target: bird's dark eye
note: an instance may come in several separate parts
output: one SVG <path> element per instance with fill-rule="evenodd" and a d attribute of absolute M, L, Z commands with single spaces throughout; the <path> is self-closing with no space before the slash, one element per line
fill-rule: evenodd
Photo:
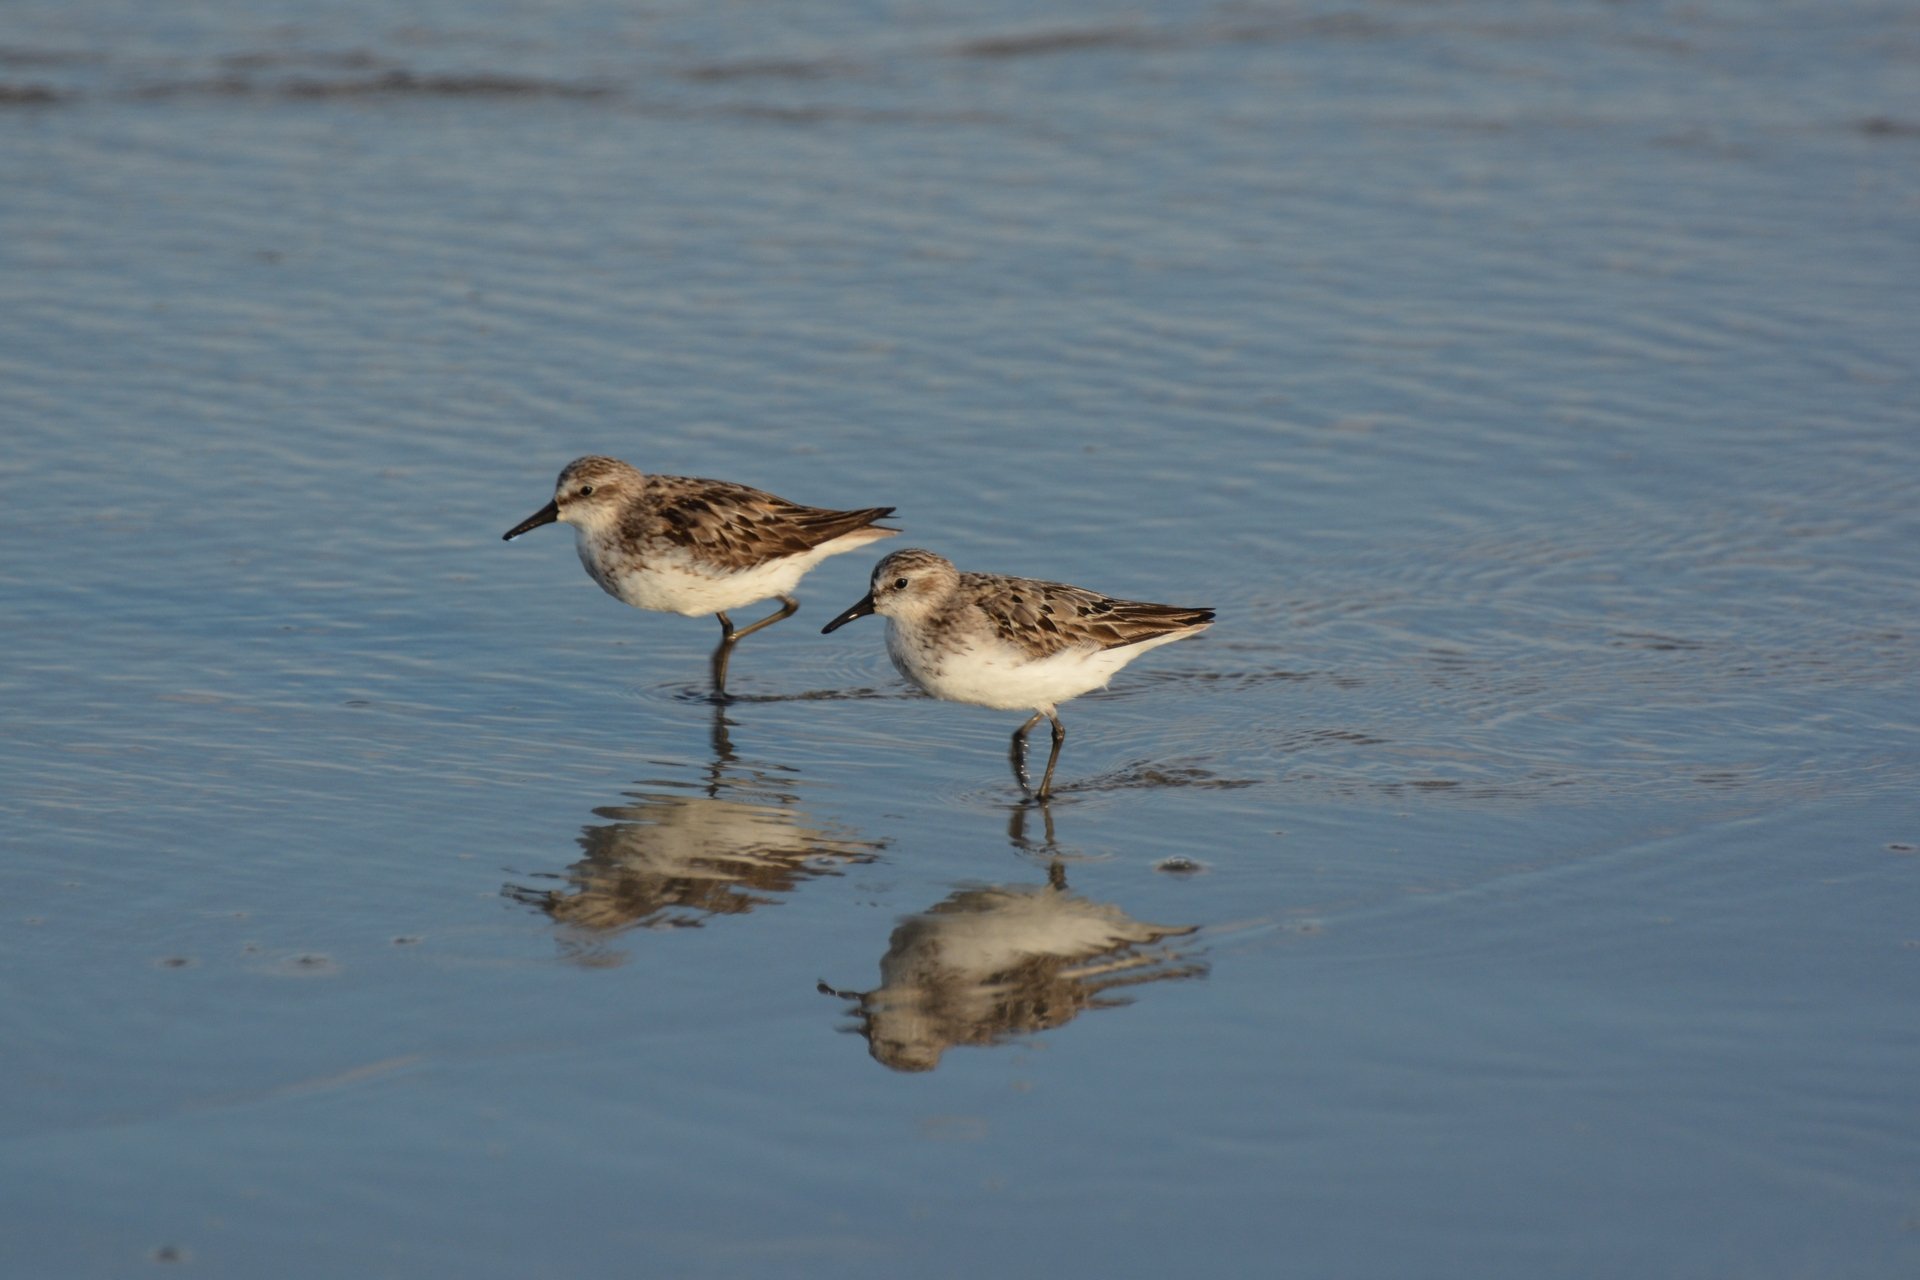
<path fill-rule="evenodd" d="M 908 579 L 904 577 L 900 577 L 895 580 L 893 584 L 894 589 L 905 589 L 908 585 Z"/>
<path fill-rule="evenodd" d="M 578 496 L 583 497 L 590 496 L 594 491 L 594 487 L 590 484 L 584 484 L 578 490 Z"/>

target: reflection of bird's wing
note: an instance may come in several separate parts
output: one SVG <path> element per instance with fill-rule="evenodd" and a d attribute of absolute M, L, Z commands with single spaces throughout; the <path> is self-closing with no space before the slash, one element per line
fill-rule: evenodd
<path fill-rule="evenodd" d="M 792 891 L 802 881 L 827 869 L 814 859 L 868 860 L 879 846 L 801 824 L 800 811 L 786 807 L 679 795 L 636 795 L 637 803 L 595 810 L 599 816 L 621 820 L 585 828 L 578 841 L 587 855 L 566 872 L 572 892 L 550 891 L 540 905 L 558 921 L 599 930 L 634 924 L 694 924 L 708 916 L 742 914 Z"/>
<path fill-rule="evenodd" d="M 959 891 L 930 910 L 907 918 L 894 932 L 880 966 L 884 991 L 903 986 L 985 987 L 1021 965 L 1035 960 L 1069 963 L 1195 931 L 1195 926 L 1162 926 L 1134 920 L 1117 907 L 1044 887 L 993 886 Z"/>
<path fill-rule="evenodd" d="M 893 507 L 841 510 L 805 506 L 741 484 L 693 477 L 649 476 L 640 502 L 633 503 L 624 514 L 621 534 L 641 545 L 667 540 L 696 559 L 730 572 L 782 557 L 803 554 L 824 543 L 869 526 L 891 513 Z"/>
<path fill-rule="evenodd" d="M 959 891 L 928 911 L 905 919 L 894 933 L 881 965 L 882 987 L 863 996 L 865 1032 L 874 1058 L 897 1070 L 932 1070 L 948 1046 L 965 1043 L 989 1044 L 1007 1036 L 1051 1029 L 1100 1004 L 1106 987 L 1204 973 L 1204 968 L 1168 966 L 1177 957 L 1161 952 L 1135 952 L 1132 948 L 1195 931 L 1195 926 L 1159 926 L 1133 920 L 1116 906 L 1101 904 L 1049 887 L 990 886 Z M 1120 972 L 1138 976 L 1101 981 Z"/>
<path fill-rule="evenodd" d="M 802 824 L 798 809 L 704 797 L 647 795 L 639 803 L 598 810 L 600 816 L 621 819 L 611 825 L 588 828 L 581 841 L 593 860 L 646 868 L 664 874 L 719 874 L 719 865 L 729 861 L 791 862 L 821 852 L 838 852 L 844 843 L 815 827 Z"/>
<path fill-rule="evenodd" d="M 1117 599 L 1071 585 L 999 575 L 968 573 L 960 575 L 960 597 L 971 601 L 992 624 L 1000 640 L 1038 660 L 1070 648 L 1115 649 L 1160 637 L 1200 630 L 1214 621 L 1212 610 Z"/>
<path fill-rule="evenodd" d="M 961 974 L 987 976 L 1029 957 L 1051 957 L 1070 960 L 1100 955 L 1120 947 L 1147 944 L 1164 937 L 1193 932 L 1194 926 L 1161 926 L 1134 920 L 1116 905 L 1096 903 L 1078 895 L 1045 887 L 996 886 L 959 892 L 918 918 L 926 928 L 922 944 L 938 947 L 943 964 Z"/>

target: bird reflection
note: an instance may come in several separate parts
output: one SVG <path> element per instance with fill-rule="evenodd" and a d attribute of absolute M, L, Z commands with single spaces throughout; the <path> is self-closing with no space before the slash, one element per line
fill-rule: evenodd
<path fill-rule="evenodd" d="M 881 986 L 865 993 L 819 988 L 854 1003 L 855 1025 L 876 1061 L 898 1071 L 932 1071 L 952 1045 L 996 1045 L 1010 1038 L 1063 1026 L 1087 1009 L 1118 1007 L 1131 1001 L 1121 990 L 1158 981 L 1203 977 L 1209 968 L 1179 944 L 1157 945 L 1196 933 L 1197 926 L 1156 925 L 1134 920 L 1115 905 L 1095 903 L 1067 889 L 1062 864 L 1054 862 L 1045 885 L 997 885 L 961 889 L 923 913 L 902 920 L 880 962 Z"/>
<path fill-rule="evenodd" d="M 594 815 L 607 821 L 584 826 L 576 841 L 585 855 L 562 873 L 539 877 L 565 882 L 553 888 L 508 884 L 505 895 L 542 911 L 563 927 L 562 943 L 581 961 L 600 965 L 620 962 L 605 950 L 606 937 L 624 930 L 699 927 L 715 916 L 738 916 L 777 902 L 809 878 L 836 873 L 842 865 L 871 861 L 885 845 L 813 822 L 800 807 L 791 771 L 742 766 L 731 745 L 723 709 L 715 707 L 714 756 L 704 782 L 655 782 L 626 794 L 626 803 L 594 809 Z"/>

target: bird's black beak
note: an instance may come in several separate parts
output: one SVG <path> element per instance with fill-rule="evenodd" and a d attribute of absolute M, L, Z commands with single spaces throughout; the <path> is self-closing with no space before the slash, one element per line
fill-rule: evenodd
<path fill-rule="evenodd" d="M 510 540 L 535 528 L 558 521 L 558 510 L 557 501 L 551 501 L 541 509 L 508 531 L 503 536 L 503 540 Z"/>
<path fill-rule="evenodd" d="M 822 634 L 830 633 L 845 624 L 857 618 L 873 614 L 875 610 L 873 597 L 870 591 L 867 595 L 833 619 L 822 628 Z"/>

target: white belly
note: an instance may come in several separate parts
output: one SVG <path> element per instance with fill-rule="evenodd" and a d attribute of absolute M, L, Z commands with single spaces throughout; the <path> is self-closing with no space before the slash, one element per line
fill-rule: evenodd
<path fill-rule="evenodd" d="M 730 572 L 652 547 L 644 560 L 576 525 L 576 551 L 587 572 L 605 591 L 631 606 L 642 609 L 698 616 L 730 611 L 776 596 L 790 594 L 804 575 L 825 558 L 857 549 L 877 539 L 893 536 L 896 530 L 870 527 L 855 530 L 802 553 L 780 557 Z"/>
<path fill-rule="evenodd" d="M 999 643 L 978 643 L 966 652 L 933 653 L 912 644 L 910 634 L 891 618 L 888 623 L 888 650 L 895 666 L 903 675 L 934 697 L 1004 710 L 1053 710 L 1056 704 L 1107 685 L 1115 673 L 1144 651 L 1180 637 L 1178 632 L 1119 649 L 1074 648 L 1039 660 Z"/>
<path fill-rule="evenodd" d="M 605 590 L 627 604 L 641 609 L 699 616 L 734 610 L 776 595 L 790 593 L 810 567 L 814 556 L 795 557 L 731 574 L 713 575 L 671 564 L 651 563 L 646 568 L 595 576 Z"/>
<path fill-rule="evenodd" d="M 575 543 L 583 566 L 602 588 L 628 605 L 646 610 L 701 616 L 734 610 L 774 596 L 791 593 L 805 573 L 833 551 L 830 543 L 799 555 L 787 556 L 733 572 L 720 572 L 685 559 L 656 555 L 641 564 L 630 560 L 620 563 L 596 557 L 594 544 L 583 534 Z"/>

